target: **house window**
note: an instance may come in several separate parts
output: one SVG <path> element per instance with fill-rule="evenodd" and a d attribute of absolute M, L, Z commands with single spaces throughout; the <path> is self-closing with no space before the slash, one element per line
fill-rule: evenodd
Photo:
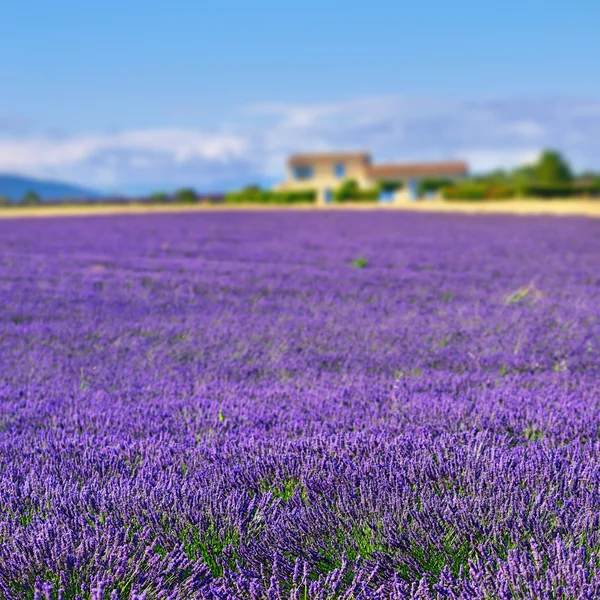
<path fill-rule="evenodd" d="M 334 173 L 336 177 L 340 179 L 345 177 L 346 173 L 346 166 L 342 163 L 336 163 L 334 167 Z"/>
<path fill-rule="evenodd" d="M 394 200 L 395 195 L 395 191 L 391 189 L 382 189 L 379 194 L 379 201 L 384 203 L 387 202 L 393 202 Z"/>
<path fill-rule="evenodd" d="M 301 180 L 309 179 L 313 177 L 313 167 L 306 165 L 298 165 L 293 168 L 294 179 Z"/>

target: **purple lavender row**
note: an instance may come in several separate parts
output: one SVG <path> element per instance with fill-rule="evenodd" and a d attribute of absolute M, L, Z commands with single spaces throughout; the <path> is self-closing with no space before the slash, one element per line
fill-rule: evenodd
<path fill-rule="evenodd" d="M 297 600 L 575 598 L 600 598 L 600 222 L 582 219 L 482 217 L 337 212 L 333 214 L 252 213 L 0 221 L 0 600 L 292 599 Z"/>

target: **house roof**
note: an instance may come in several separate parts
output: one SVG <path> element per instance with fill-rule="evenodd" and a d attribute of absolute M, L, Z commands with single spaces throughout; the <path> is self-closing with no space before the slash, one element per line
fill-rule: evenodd
<path fill-rule="evenodd" d="M 432 177 L 453 176 L 466 175 L 468 171 L 468 167 L 466 163 L 461 161 L 453 161 L 449 162 L 413 163 L 393 163 L 373 165 L 368 168 L 368 176 L 375 178 L 383 178 L 387 177 L 394 178 L 425 177 Z"/>
<path fill-rule="evenodd" d="M 370 154 L 363 152 L 321 152 L 319 153 L 313 153 L 295 154 L 289 157 L 288 162 L 288 166 L 294 166 L 303 165 L 307 163 L 322 162 L 329 162 L 349 160 L 358 160 L 366 163 L 370 163 Z"/>

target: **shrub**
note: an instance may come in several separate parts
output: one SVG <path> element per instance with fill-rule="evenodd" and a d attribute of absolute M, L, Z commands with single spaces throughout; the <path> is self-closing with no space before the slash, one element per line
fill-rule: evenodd
<path fill-rule="evenodd" d="M 436 192 L 444 187 L 452 185 L 452 181 L 448 179 L 442 178 L 425 178 L 420 181 L 417 188 L 417 195 L 422 196 L 431 192 Z"/>
<path fill-rule="evenodd" d="M 163 192 L 157 192 L 150 195 L 150 202 L 159 204 L 166 203 L 169 201 L 169 195 Z"/>
<path fill-rule="evenodd" d="M 334 193 L 333 198 L 335 202 L 362 201 L 375 201 L 379 198 L 380 191 L 379 187 L 365 189 L 361 189 L 357 181 L 353 179 L 347 179 Z"/>
<path fill-rule="evenodd" d="M 404 187 L 404 183 L 399 181 L 379 181 L 378 184 L 378 188 L 380 192 L 394 192 Z"/>
<path fill-rule="evenodd" d="M 600 183 L 593 182 L 589 184 L 559 184 L 549 185 L 539 184 L 524 186 L 522 190 L 522 194 L 528 197 L 553 198 L 559 198 L 583 196 L 600 197 Z"/>
<path fill-rule="evenodd" d="M 192 203 L 196 203 L 198 199 L 197 193 L 194 189 L 190 188 L 183 188 L 174 193 L 174 198 L 175 202 L 187 204 Z"/>
<path fill-rule="evenodd" d="M 497 183 L 493 184 L 487 183 L 464 182 L 450 185 L 442 188 L 443 197 L 448 200 L 468 200 L 507 199 L 517 196 L 517 191 L 515 187 L 509 184 Z"/>
<path fill-rule="evenodd" d="M 522 187 L 522 195 L 528 197 L 536 197 L 545 198 L 560 197 L 562 198 L 577 195 L 581 193 L 575 186 L 568 184 L 555 184 L 551 185 L 545 184 L 532 184 Z"/>
<path fill-rule="evenodd" d="M 312 190 L 296 190 L 298 191 L 276 192 L 271 192 L 272 196 L 271 201 L 275 203 L 293 204 L 294 203 L 308 203 L 316 201 L 316 191 Z"/>
<path fill-rule="evenodd" d="M 588 195 L 594 197 L 600 197 L 600 177 L 598 179 L 589 184 L 582 187 L 582 195 Z"/>
<path fill-rule="evenodd" d="M 525 186 L 522 191 L 524 196 L 543 198 L 567 198 L 575 196 L 589 196 L 596 197 L 600 196 L 600 183 L 593 182 L 588 184 L 560 184 L 550 185 L 538 184 Z"/>
<path fill-rule="evenodd" d="M 21 201 L 22 205 L 36 205 L 40 203 L 41 199 L 39 195 L 34 191 L 28 191 L 23 197 Z"/>
<path fill-rule="evenodd" d="M 340 202 L 346 201 L 356 197 L 360 193 L 360 189 L 359 185 L 357 181 L 353 179 L 346 179 L 334 193 L 334 200 Z"/>
<path fill-rule="evenodd" d="M 503 199 L 512 198 L 517 196 L 517 191 L 516 187 L 510 184 L 506 183 L 496 183 L 488 186 L 486 193 L 486 198 L 491 199 Z"/>
<path fill-rule="evenodd" d="M 505 199 L 520 196 L 532 198 L 563 198 L 583 196 L 592 197 L 600 197 L 600 182 L 594 182 L 583 184 L 564 183 L 560 184 L 549 184 L 533 183 L 517 185 L 505 183 L 488 183 L 471 181 L 451 185 L 442 188 L 443 196 L 446 200 L 474 200 Z"/>
<path fill-rule="evenodd" d="M 353 197 L 348 199 L 348 201 L 365 202 L 370 202 L 377 201 L 381 191 L 377 188 L 370 188 L 368 189 L 363 189 L 359 190 L 357 194 Z"/>
<path fill-rule="evenodd" d="M 463 183 L 459 184 L 444 187 L 442 190 L 443 197 L 448 200 L 481 200 L 485 199 L 486 190 L 488 186 L 486 184 L 472 183 Z"/>
<path fill-rule="evenodd" d="M 296 190 L 284 191 L 262 190 L 254 186 L 240 191 L 227 193 L 224 198 L 225 203 L 236 204 L 252 203 L 263 204 L 285 204 L 308 203 L 314 203 L 316 199 L 316 194 L 315 190 Z"/>
<path fill-rule="evenodd" d="M 4 196 L 0 196 L 0 207 L 7 207 L 11 205 L 10 199 L 8 197 Z"/>

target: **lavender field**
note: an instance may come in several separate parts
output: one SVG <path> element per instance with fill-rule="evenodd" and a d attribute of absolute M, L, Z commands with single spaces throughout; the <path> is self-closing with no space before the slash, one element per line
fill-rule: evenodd
<path fill-rule="evenodd" d="M 0 599 L 338 600 L 565 598 L 600 598 L 600 221 L 575 218 L 466 216 L 398 213 L 263 213 L 255 212 L 20 220 L 0 222 Z"/>

